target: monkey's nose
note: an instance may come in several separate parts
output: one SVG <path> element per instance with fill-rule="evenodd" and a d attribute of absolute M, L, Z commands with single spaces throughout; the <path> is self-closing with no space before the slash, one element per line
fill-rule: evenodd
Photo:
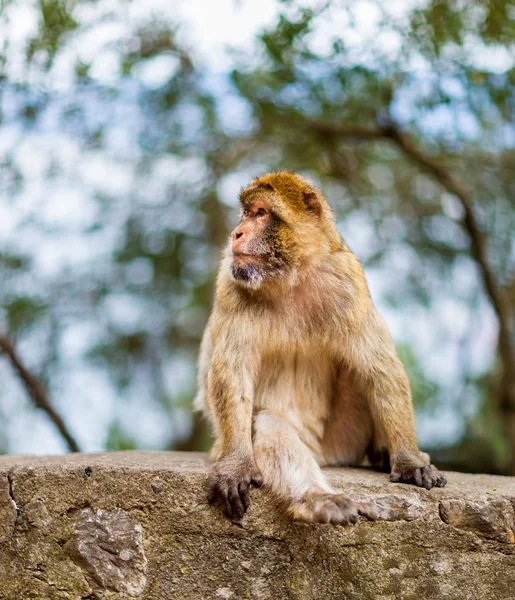
<path fill-rule="evenodd" d="M 237 229 L 233 231 L 232 236 L 232 251 L 237 253 L 239 249 L 242 244 L 243 244 L 245 240 L 243 239 L 244 235 L 244 231 L 241 230 L 241 229 Z"/>

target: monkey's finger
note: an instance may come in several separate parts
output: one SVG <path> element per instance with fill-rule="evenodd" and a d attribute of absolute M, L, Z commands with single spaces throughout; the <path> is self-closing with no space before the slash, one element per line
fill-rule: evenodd
<path fill-rule="evenodd" d="M 212 484 L 210 488 L 210 489 L 208 497 L 208 503 L 211 505 L 215 503 L 217 499 L 217 488 L 216 484 Z"/>
<path fill-rule="evenodd" d="M 423 487 L 423 482 L 422 469 L 418 468 L 414 470 L 413 477 L 418 487 Z"/>
<path fill-rule="evenodd" d="M 391 482 L 400 482 L 401 480 L 401 474 L 397 472 L 392 472 L 389 478 Z"/>
<path fill-rule="evenodd" d="M 245 510 L 239 494 L 238 487 L 235 485 L 230 485 L 228 492 L 228 498 L 231 508 L 231 513 L 234 518 L 240 519 L 244 516 Z"/>
<path fill-rule="evenodd" d="M 351 523 L 354 524 L 358 521 L 359 515 L 358 516 L 358 511 L 354 509 L 351 509 L 346 516 L 347 520 Z"/>
<path fill-rule="evenodd" d="M 225 515 L 230 518 L 232 512 L 231 507 L 228 501 L 226 487 L 218 482 L 214 482 L 211 487 L 210 492 L 208 498 L 208 502 L 211 506 L 219 501 L 221 505 L 222 510 Z"/>
<path fill-rule="evenodd" d="M 429 470 L 431 478 L 431 487 L 444 487 L 447 482 L 446 478 L 442 475 L 434 465 L 430 465 L 426 468 Z"/>
<path fill-rule="evenodd" d="M 441 473 L 436 484 L 437 487 L 443 487 L 447 484 L 447 480 Z"/>
<path fill-rule="evenodd" d="M 447 482 L 446 478 L 440 472 L 434 465 L 431 465 L 431 466 L 433 473 L 433 485 L 437 487 L 444 487 Z"/>
<path fill-rule="evenodd" d="M 355 524 L 358 520 L 359 517 L 357 509 L 352 503 L 348 505 L 340 508 L 340 514 L 341 514 L 339 522 L 343 524 L 346 523 L 350 523 Z"/>
<path fill-rule="evenodd" d="M 423 486 L 426 490 L 430 490 L 433 486 L 433 481 L 431 476 L 432 475 L 424 471 L 422 472 Z"/>
<path fill-rule="evenodd" d="M 339 509 L 341 516 L 339 523 L 355 523 L 358 521 L 359 513 L 359 504 L 343 496 L 344 497 L 337 495 L 332 497 L 332 501 Z"/>
<path fill-rule="evenodd" d="M 378 519 L 378 513 L 376 509 L 372 504 L 368 503 L 357 503 L 357 508 L 359 515 L 363 516 L 369 520 L 374 521 Z"/>
<path fill-rule="evenodd" d="M 217 497 L 221 503 L 222 509 L 225 515 L 230 519 L 232 515 L 232 508 L 228 496 L 228 487 L 226 483 L 219 483 L 217 486 Z"/>
<path fill-rule="evenodd" d="M 314 522 L 323 523 L 331 523 L 335 525 L 346 523 L 347 521 L 345 516 L 338 506 L 334 503 L 330 502 L 327 502 L 315 510 L 313 517 Z"/>
<path fill-rule="evenodd" d="M 426 489 L 430 490 L 431 488 L 435 486 L 438 478 L 438 473 L 435 467 L 430 466 L 422 468 L 423 485 Z"/>
<path fill-rule="evenodd" d="M 249 490 L 248 485 L 246 482 L 241 482 L 238 487 L 239 494 L 244 508 L 245 513 L 246 512 L 249 506 L 250 502 Z"/>

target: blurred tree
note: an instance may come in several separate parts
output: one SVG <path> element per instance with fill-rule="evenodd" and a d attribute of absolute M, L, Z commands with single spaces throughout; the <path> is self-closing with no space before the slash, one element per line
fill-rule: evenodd
<path fill-rule="evenodd" d="M 209 310 L 214 273 L 236 204 L 237 187 L 261 170 L 288 167 L 319 179 L 333 204 L 342 233 L 364 262 L 378 304 L 389 320 L 413 383 L 423 441 L 456 469 L 509 472 L 515 450 L 515 417 L 513 347 L 515 140 L 513 49 L 515 10 L 511 1 L 429 1 L 423 5 L 400 2 L 278 2 L 277 22 L 260 34 L 255 47 L 232 54 L 232 72 L 220 73 L 192 52 L 175 14 L 138 11 L 138 2 L 119 9 L 106 2 L 43 0 L 39 3 L 2 1 L 0 7 L 0 205 L 1 330 L 31 357 L 28 367 L 41 377 L 83 447 L 206 447 L 207 429 L 190 415 L 198 341 Z M 13 383 L 0 390 L 0 401 L 16 394 Z M 20 19 L 25 19 L 25 37 L 16 32 Z"/>

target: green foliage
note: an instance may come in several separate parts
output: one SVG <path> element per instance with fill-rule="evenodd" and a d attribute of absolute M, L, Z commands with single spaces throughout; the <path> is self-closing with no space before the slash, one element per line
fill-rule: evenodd
<path fill-rule="evenodd" d="M 396 345 L 398 355 L 404 366 L 410 380 L 413 398 L 416 409 L 427 411 L 435 411 L 438 405 L 437 402 L 438 387 L 435 382 L 430 380 L 423 371 L 422 367 L 413 350 L 408 344 Z"/>
<path fill-rule="evenodd" d="M 125 432 L 119 423 L 116 421 L 109 426 L 106 442 L 106 450 L 111 451 L 124 451 L 137 449 L 137 445 L 133 439 Z"/>
<path fill-rule="evenodd" d="M 47 55 L 47 65 L 50 66 L 56 54 L 61 46 L 66 40 L 67 36 L 77 28 L 78 24 L 72 16 L 72 11 L 75 4 L 75 0 L 39 0 L 41 20 L 39 32 L 39 36 L 31 40 L 28 48 L 28 57 L 30 61 L 39 50 Z"/>
<path fill-rule="evenodd" d="M 17 272 L 26 271 L 30 268 L 30 257 L 17 255 L 6 252 L 0 252 L 0 268 L 5 272 L 12 270 Z"/>
<path fill-rule="evenodd" d="M 5 312 L 9 332 L 14 335 L 21 333 L 25 329 L 30 329 L 39 322 L 47 312 L 48 306 L 39 299 L 26 296 L 18 296 L 9 301 L 1 305 Z"/>

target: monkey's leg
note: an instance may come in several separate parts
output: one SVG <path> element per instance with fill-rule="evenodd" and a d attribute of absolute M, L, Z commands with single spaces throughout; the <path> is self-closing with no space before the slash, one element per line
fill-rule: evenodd
<path fill-rule="evenodd" d="M 375 435 L 386 443 L 391 465 L 391 481 L 409 483 L 430 489 L 435 486 L 442 487 L 447 483 L 445 477 L 429 461 L 428 455 L 419 451 L 416 437 L 413 406 L 409 381 L 402 364 L 398 358 L 388 330 L 382 319 L 376 312 L 372 311 L 363 327 L 356 331 L 347 345 L 349 352 L 347 359 L 350 369 L 354 372 L 360 391 L 367 400 L 373 420 Z"/>
<path fill-rule="evenodd" d="M 373 469 L 383 472 L 390 472 L 391 468 L 386 443 L 374 429 L 372 417 L 367 401 L 356 387 L 356 383 L 348 372 L 342 369 L 338 375 L 335 388 L 331 417 L 328 421 L 322 442 L 322 449 L 326 465 L 333 466 L 362 466 L 366 455 Z"/>
<path fill-rule="evenodd" d="M 331 417 L 328 421 L 322 443 L 324 457 L 327 465 L 332 466 L 361 466 L 366 456 L 371 467 L 376 470 L 389 473 L 391 468 L 387 444 L 385 439 L 374 426 L 371 412 L 366 398 L 359 391 L 355 382 L 348 372 L 342 370 L 337 379 L 335 390 Z"/>
<path fill-rule="evenodd" d="M 374 520 L 374 513 L 371 507 L 352 501 L 343 494 L 335 491 L 328 484 L 311 450 L 302 442 L 296 429 L 285 419 L 269 410 L 263 410 L 256 415 L 254 423 L 254 453 L 257 464 L 263 476 L 263 482 L 274 494 L 294 519 L 310 522 L 342 524 L 357 521 L 359 514 Z"/>
<path fill-rule="evenodd" d="M 373 435 L 373 426 L 372 417 L 366 400 L 359 392 L 349 373 L 342 368 L 338 374 L 333 394 L 331 415 L 327 422 L 322 442 L 322 450 L 326 466 L 360 466 L 363 462 L 368 449 L 372 445 Z"/>

